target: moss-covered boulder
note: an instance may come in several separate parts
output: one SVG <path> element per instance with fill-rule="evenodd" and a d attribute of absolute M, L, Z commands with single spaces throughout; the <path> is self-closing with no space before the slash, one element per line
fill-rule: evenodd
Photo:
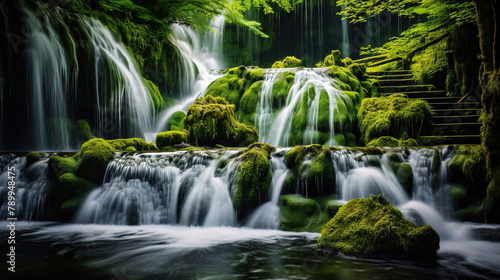
<path fill-rule="evenodd" d="M 331 194 L 335 192 L 335 174 L 333 166 L 330 148 L 319 145 L 312 145 L 308 146 L 297 146 L 288 151 L 285 155 L 285 162 L 290 171 L 289 177 L 284 187 L 287 193 L 295 192 L 297 187 L 298 187 L 300 193 L 306 196 L 311 197 L 322 195 Z"/>
<path fill-rule="evenodd" d="M 341 54 L 340 50 L 332 50 L 330 55 L 326 56 L 324 60 L 324 65 L 328 67 L 328 66 L 332 66 L 334 65 L 338 66 L 345 67 L 345 63 L 343 62 L 341 58 Z"/>
<path fill-rule="evenodd" d="M 214 146 L 218 144 L 231 147 L 246 146 L 258 140 L 258 134 L 255 128 L 241 123 L 236 119 L 235 112 L 235 106 L 231 104 L 223 98 L 210 96 L 206 96 L 197 100 L 189 107 L 186 118 L 184 122 L 185 128 L 188 132 L 188 143 L 198 146 Z"/>
<path fill-rule="evenodd" d="M 115 150 L 112 145 L 105 140 L 100 138 L 97 138 L 90 140 L 83 144 L 80 151 L 80 159 L 77 166 L 76 173 L 79 177 L 87 179 L 93 183 L 98 185 L 102 184 L 102 182 L 106 168 L 109 162 L 113 160 Z"/>
<path fill-rule="evenodd" d="M 26 155 L 26 165 L 27 167 L 31 165 L 36 162 L 37 162 L 46 156 L 44 152 L 38 152 L 34 151 L 36 152 L 31 152 Z"/>
<path fill-rule="evenodd" d="M 238 170 L 238 177 L 233 197 L 233 205 L 239 216 L 241 218 L 245 217 L 261 204 L 267 202 L 269 199 L 269 193 L 272 176 L 269 163 L 270 155 L 274 150 L 275 148 L 267 144 L 258 143 L 254 143 L 240 153 L 238 159 L 241 163 L 241 164 Z"/>
<path fill-rule="evenodd" d="M 410 164 L 401 161 L 400 156 L 396 153 L 392 153 L 387 155 L 389 162 L 389 164 L 395 175 L 397 179 L 405 191 L 406 191 L 407 195 L 411 197 L 413 190 L 413 170 Z"/>
<path fill-rule="evenodd" d="M 313 199 L 306 198 L 300 195 L 283 195 L 280 199 L 280 209 L 281 213 L 280 226 L 280 230 L 300 232 L 306 231 L 311 232 L 320 232 L 322 227 L 338 212 L 340 205 L 336 204 L 335 201 L 330 199 L 330 197 Z"/>
<path fill-rule="evenodd" d="M 177 144 L 186 143 L 187 141 L 187 132 L 185 131 L 168 131 L 160 133 L 156 136 L 156 143 L 160 149 L 164 149 L 164 148 L 169 146 L 173 146 Z"/>
<path fill-rule="evenodd" d="M 186 113 L 182 111 L 177 111 L 172 114 L 168 122 L 169 126 L 169 130 L 174 131 L 183 131 L 184 129 L 184 120 L 186 117 Z"/>
<path fill-rule="evenodd" d="M 123 139 L 107 140 L 108 143 L 115 149 L 121 151 L 154 151 L 158 150 L 158 149 L 154 143 L 147 143 L 144 139 L 138 138 L 129 138 L 127 139 Z"/>
<path fill-rule="evenodd" d="M 318 248 L 337 254 L 365 257 L 378 257 L 424 259 L 431 260 L 436 259 L 440 240 L 439 236 L 433 228 L 428 225 L 419 227 L 405 219 L 404 215 L 395 207 L 390 204 L 383 196 L 375 196 L 367 199 L 353 199 L 341 207 L 333 219 L 323 228 L 318 243 Z"/>
<path fill-rule="evenodd" d="M 393 95 L 388 97 L 374 98 L 368 98 L 364 99 L 358 112 L 358 117 L 359 129 L 361 133 L 361 138 L 365 143 L 369 143 L 373 139 L 383 136 L 391 136 L 395 138 L 405 140 L 409 138 L 417 138 L 423 130 L 429 127 L 432 122 L 432 111 L 427 102 L 417 99 L 410 99 L 403 95 Z"/>
<path fill-rule="evenodd" d="M 292 68 L 299 67 L 302 65 L 302 61 L 299 59 L 293 56 L 287 56 L 284 60 L 280 61 L 275 61 L 277 62 L 273 63 L 272 68 Z"/>

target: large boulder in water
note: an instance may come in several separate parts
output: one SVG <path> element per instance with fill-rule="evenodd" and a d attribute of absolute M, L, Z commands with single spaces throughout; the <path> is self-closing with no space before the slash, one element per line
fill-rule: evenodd
<path fill-rule="evenodd" d="M 383 196 L 374 196 L 368 199 L 353 199 L 340 208 L 338 212 L 322 230 L 318 243 L 318 248 L 334 253 L 346 255 L 366 257 L 380 257 L 422 259 L 436 259 L 439 246 L 440 237 L 433 228 L 428 225 L 419 227 L 405 219 L 404 215 L 395 207 L 390 204 Z"/>

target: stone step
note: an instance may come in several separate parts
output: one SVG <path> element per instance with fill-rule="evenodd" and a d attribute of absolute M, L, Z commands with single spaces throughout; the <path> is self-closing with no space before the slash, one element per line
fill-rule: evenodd
<path fill-rule="evenodd" d="M 436 110 L 439 109 L 481 109 L 481 104 L 478 102 L 466 102 L 456 103 L 441 102 L 437 103 L 433 102 L 428 102 L 428 103 L 431 107 L 431 108 Z"/>
<path fill-rule="evenodd" d="M 458 102 L 461 98 L 459 97 L 455 97 L 440 96 L 436 97 L 432 97 L 420 98 L 420 99 L 425 101 L 429 103 L 429 104 L 434 103 L 438 103 L 442 102 L 447 103 L 454 103 Z"/>
<path fill-rule="evenodd" d="M 450 108 L 452 109 L 441 109 L 433 110 L 435 116 L 453 116 L 472 115 L 478 115 L 479 113 L 480 108 L 472 109 L 456 109 Z"/>
<path fill-rule="evenodd" d="M 426 146 L 447 145 L 479 144 L 481 143 L 481 139 L 480 135 L 443 135 L 441 136 L 422 136 L 417 139 L 417 143 L 422 146 Z"/>
<path fill-rule="evenodd" d="M 455 116 L 434 116 L 433 121 L 435 123 L 461 123 L 478 122 L 480 115 L 457 115 Z"/>
<path fill-rule="evenodd" d="M 434 91 L 436 86 L 432 85 L 403 85 L 401 86 L 381 86 L 380 89 L 381 94 L 384 93 L 397 93 L 401 92 L 422 91 Z"/>
<path fill-rule="evenodd" d="M 414 85 L 414 80 L 410 79 L 388 79 L 386 80 L 379 80 L 380 85 L 383 86 L 401 86 L 410 85 Z"/>
<path fill-rule="evenodd" d="M 367 71 L 367 74 L 370 75 L 375 76 L 392 75 L 397 75 L 408 74 L 406 75 L 412 74 L 411 70 L 386 70 L 384 71 Z"/>
<path fill-rule="evenodd" d="M 413 74 L 396 74 L 394 75 L 383 75 L 379 76 L 373 75 L 369 75 L 370 78 L 379 80 L 380 81 L 385 80 L 402 79 L 411 79 L 413 76 Z"/>
<path fill-rule="evenodd" d="M 481 123 L 480 123 L 474 122 L 476 123 L 441 123 L 433 124 L 431 127 L 433 134 L 458 135 L 464 135 L 462 134 L 473 135 L 480 134 Z"/>
<path fill-rule="evenodd" d="M 446 97 L 446 91 L 444 90 L 434 90 L 432 91 L 404 91 L 391 93 L 387 93 L 385 94 L 381 93 L 382 96 L 387 96 L 393 94 L 404 94 L 408 96 L 410 98 L 416 98 L 420 99 L 424 98 L 441 97 Z"/>

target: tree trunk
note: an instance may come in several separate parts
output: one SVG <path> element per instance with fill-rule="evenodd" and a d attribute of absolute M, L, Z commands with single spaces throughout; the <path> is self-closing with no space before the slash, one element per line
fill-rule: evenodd
<path fill-rule="evenodd" d="M 479 76 L 482 92 L 483 118 L 483 123 L 482 144 L 486 151 L 486 158 L 489 183 L 487 190 L 487 197 L 485 203 L 485 208 L 487 221 L 496 223 L 500 222 L 500 120 L 500 72 L 498 60 L 496 53 L 496 41 L 498 38 L 498 30 L 496 21 L 498 14 L 498 5 L 497 0 L 476 0 L 475 3 L 478 22 L 479 35 L 481 54 L 481 64 Z"/>

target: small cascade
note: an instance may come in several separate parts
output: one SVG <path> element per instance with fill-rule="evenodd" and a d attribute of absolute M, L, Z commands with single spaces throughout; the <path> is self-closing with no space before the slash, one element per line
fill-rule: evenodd
<path fill-rule="evenodd" d="M 221 156 L 215 153 L 198 153 L 176 152 L 174 153 L 140 154 L 132 156 L 124 156 L 113 161 L 107 168 L 103 186 L 91 192 L 84 202 L 77 215 L 75 221 L 79 223 L 112 224 L 124 225 L 129 224 L 174 224 L 216 226 L 236 226 L 236 215 L 233 208 L 227 181 L 229 177 L 227 173 L 220 174 L 216 172 L 221 161 L 226 160 L 236 153 L 227 152 Z"/>
<path fill-rule="evenodd" d="M 35 146 L 36 150 L 71 150 L 71 139 L 69 127 L 67 122 L 70 85 L 70 81 L 73 72 L 64 46 L 59 34 L 52 25 L 51 16 L 40 9 L 40 14 L 25 8 L 27 35 L 27 46 L 25 51 L 27 75 L 26 80 L 28 94 L 29 118 L 31 122 L 28 129 L 34 133 L 29 137 L 36 140 Z M 70 39 L 72 43 L 74 48 L 74 42 Z"/>
<path fill-rule="evenodd" d="M 107 119 L 117 126 L 117 131 L 116 135 L 122 137 L 130 137 L 139 136 L 144 137 L 146 141 L 154 141 L 148 137 L 152 125 L 154 116 L 154 110 L 152 98 L 142 79 L 142 77 L 138 71 L 132 58 L 123 44 L 117 41 L 108 29 L 95 19 L 82 18 L 83 23 L 88 29 L 88 35 L 91 39 L 94 48 L 95 60 L 95 74 L 97 99 L 96 112 L 100 131 L 104 131 L 104 126 Z"/>
<path fill-rule="evenodd" d="M 279 229 L 280 219 L 279 199 L 281 195 L 281 191 L 286 178 L 288 174 L 288 169 L 284 162 L 284 156 L 289 149 L 278 149 L 272 157 L 270 163 L 271 164 L 272 180 L 270 190 L 270 194 L 271 200 L 258 208 L 249 219 L 246 225 L 251 228 L 274 229 Z"/>
<path fill-rule="evenodd" d="M 255 127 L 259 133 L 259 142 L 265 143 L 271 137 L 267 133 L 270 129 L 272 125 L 274 118 L 275 108 L 272 97 L 273 87 L 275 83 L 280 77 L 283 72 L 281 69 L 270 69 L 265 72 L 264 79 L 256 108 L 255 121 Z"/>
<path fill-rule="evenodd" d="M 48 165 L 46 161 L 39 161 L 26 168 L 26 158 L 9 155 L 0 154 L 0 219 L 5 220 L 11 216 L 8 216 L 9 211 L 8 198 L 10 189 L 8 189 L 9 176 L 14 174 L 15 190 L 15 207 L 15 217 L 19 220 L 25 220 L 29 221 L 45 219 L 47 203 L 47 195 L 50 183 L 48 176 Z M 9 166 L 11 169 L 11 174 L 9 171 Z"/>
<path fill-rule="evenodd" d="M 272 102 L 269 95 L 273 93 L 271 84 L 278 74 L 276 70 L 267 71 L 265 75 L 265 85 L 263 84 L 263 94 L 260 98 L 257 107 L 259 112 L 256 116 L 255 120 L 259 127 L 259 140 L 274 146 L 306 145 L 317 143 L 328 145 L 335 145 L 335 133 L 343 133 L 342 126 L 351 127 L 350 113 L 346 118 L 347 124 L 343 124 L 341 118 L 341 111 L 353 112 L 353 106 L 351 101 L 333 86 L 337 82 L 326 74 L 310 69 L 305 69 L 296 71 L 294 83 L 287 95 L 286 103 L 277 116 L 271 118 L 270 112 L 274 111 Z M 328 130 L 326 140 L 318 137 L 318 129 L 320 101 L 322 96 L 328 98 Z M 305 121 L 298 116 L 303 110 L 307 110 L 306 122 L 302 137 L 295 135 L 301 131 L 292 131 L 293 122 Z"/>

